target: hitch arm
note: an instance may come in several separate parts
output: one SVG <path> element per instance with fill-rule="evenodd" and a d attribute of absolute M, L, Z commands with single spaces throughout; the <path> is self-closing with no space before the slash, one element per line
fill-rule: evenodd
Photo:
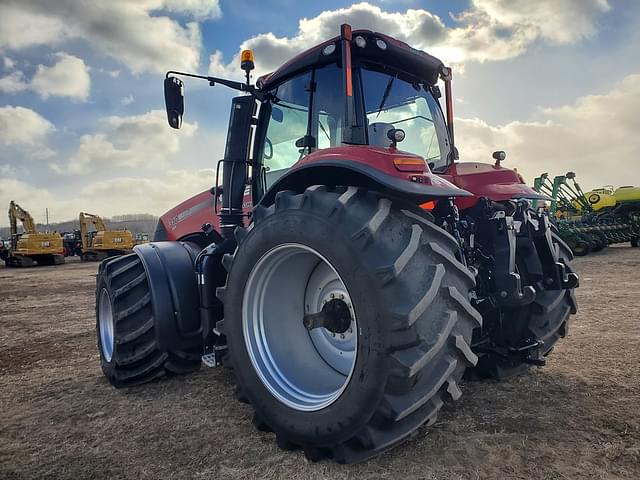
<path fill-rule="evenodd" d="M 492 243 L 494 247 L 494 269 L 493 273 L 496 292 L 496 300 L 499 304 L 507 306 L 518 306 L 530 304 L 534 301 L 536 294 L 534 287 L 530 286 L 522 287 L 520 275 L 515 270 L 516 235 L 512 217 L 506 217 L 505 212 L 497 212 L 490 220 Z"/>

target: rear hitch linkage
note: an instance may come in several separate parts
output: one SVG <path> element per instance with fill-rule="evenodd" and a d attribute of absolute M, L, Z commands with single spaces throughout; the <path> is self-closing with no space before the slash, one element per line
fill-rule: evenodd
<path fill-rule="evenodd" d="M 505 359 L 516 358 L 524 363 L 537 366 L 543 366 L 546 364 L 546 360 L 542 354 L 542 349 L 545 344 L 543 340 L 539 340 L 529 339 L 522 345 L 518 347 L 506 346 L 492 344 L 489 346 L 477 346 L 476 348 L 478 352 L 494 355 Z"/>
<path fill-rule="evenodd" d="M 559 290 L 576 288 L 580 282 L 577 274 L 567 271 L 566 266 L 559 257 L 553 242 L 551 225 L 549 217 L 543 212 L 532 213 L 529 207 L 529 203 L 525 200 L 520 200 L 513 218 L 519 224 L 518 235 L 518 244 L 528 249 L 536 248 L 540 264 L 538 269 L 543 279 L 543 285 L 546 290 Z"/>
<path fill-rule="evenodd" d="M 516 271 L 515 263 L 516 241 L 516 232 L 513 218 L 506 216 L 505 211 L 497 211 L 490 220 L 490 231 L 494 248 L 494 278 L 497 303 L 507 306 L 521 306 L 531 304 L 535 299 L 536 295 L 535 288 L 529 285 L 522 287 L 521 282 L 521 277 Z"/>

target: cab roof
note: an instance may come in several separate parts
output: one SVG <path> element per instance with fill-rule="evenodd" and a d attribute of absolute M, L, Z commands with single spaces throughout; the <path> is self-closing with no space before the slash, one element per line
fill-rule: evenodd
<path fill-rule="evenodd" d="M 437 58 L 422 51 L 413 48 L 403 42 L 386 35 L 368 30 L 353 30 L 351 52 L 354 63 L 361 61 L 382 66 L 382 67 L 402 72 L 416 78 L 429 85 L 434 85 L 445 64 Z M 286 80 L 300 73 L 310 69 L 339 61 L 341 53 L 340 43 L 341 37 L 337 36 L 298 54 L 275 71 L 259 78 L 256 86 L 262 90 L 269 90 Z M 366 43 L 364 47 L 357 46 L 355 40 L 358 36 L 363 37 Z M 327 54 L 325 49 L 332 44 L 336 46 L 333 51 Z M 386 45 L 386 49 L 380 48 L 379 39 Z"/>

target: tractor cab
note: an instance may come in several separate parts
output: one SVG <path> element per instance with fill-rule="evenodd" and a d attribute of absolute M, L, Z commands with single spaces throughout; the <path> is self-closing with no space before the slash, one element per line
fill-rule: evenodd
<path fill-rule="evenodd" d="M 426 162 L 433 170 L 444 170 L 455 154 L 448 129 L 438 101 L 440 90 L 435 84 L 439 78 L 449 78 L 450 72 L 439 60 L 382 34 L 364 30 L 342 32 L 350 41 L 350 63 L 345 67 L 341 51 L 342 37 L 337 37 L 305 52 L 273 73 L 260 78 L 256 84 L 266 93 L 268 101 L 261 106 L 257 143 L 264 167 L 267 189 L 286 171 L 313 153 L 348 146 L 369 146 L 378 151 L 392 150 L 403 153 L 404 158 L 401 170 L 424 173 L 429 171 Z"/>
<path fill-rule="evenodd" d="M 229 125 L 225 157 L 217 170 L 230 172 L 231 163 L 241 162 L 250 166 L 245 178 L 250 178 L 252 205 L 271 202 L 277 192 L 286 189 L 305 189 L 311 181 L 332 184 L 339 178 L 357 184 L 409 196 L 418 203 L 434 198 L 464 197 L 472 195 L 431 172 L 444 172 L 458 155 L 454 146 L 451 106 L 451 70 L 436 58 L 385 35 L 367 30 L 353 30 L 347 25 L 342 25 L 341 34 L 302 53 L 272 73 L 261 77 L 252 86 L 248 81 L 253 62 L 252 52 L 243 51 L 243 67 L 247 73 L 247 83 L 169 71 L 164 84 L 169 124 L 179 129 L 183 112 L 182 83 L 174 74 L 203 78 L 213 85 L 219 83 L 250 94 L 235 98 Z M 448 117 L 446 121 L 439 103 L 441 92 L 436 82 L 444 80 Z M 222 213 L 234 201 L 222 195 Z M 235 196 L 244 188 L 238 184 L 233 189 Z M 253 138 L 248 146 L 246 138 Z"/>

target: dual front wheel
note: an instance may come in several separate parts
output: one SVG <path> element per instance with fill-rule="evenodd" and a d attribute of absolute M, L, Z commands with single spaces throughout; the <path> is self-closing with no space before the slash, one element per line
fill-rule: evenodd
<path fill-rule="evenodd" d="M 199 369 L 201 364 L 201 348 L 196 348 L 191 350 L 167 352 L 161 351 L 158 346 L 155 333 L 155 323 L 148 280 L 141 261 L 136 252 L 123 256 L 110 258 L 100 264 L 98 271 L 96 289 L 96 330 L 102 370 L 111 383 L 118 388 L 142 384 L 162 377 L 189 373 Z"/>

